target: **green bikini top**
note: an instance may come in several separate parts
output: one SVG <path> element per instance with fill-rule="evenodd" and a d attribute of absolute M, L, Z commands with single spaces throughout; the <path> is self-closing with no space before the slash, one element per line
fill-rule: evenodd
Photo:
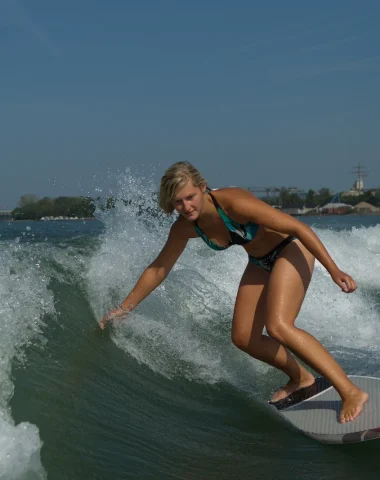
<path fill-rule="evenodd" d="M 240 224 L 231 219 L 222 209 L 208 188 L 208 192 L 219 214 L 230 233 L 230 241 L 228 245 L 224 246 L 220 246 L 212 242 L 202 231 L 198 225 L 197 221 L 195 221 L 195 229 L 198 234 L 205 242 L 208 246 L 214 250 L 224 250 L 228 248 L 232 245 L 243 245 L 252 241 L 256 234 L 259 226 L 258 224 L 251 222 L 244 224 Z"/>

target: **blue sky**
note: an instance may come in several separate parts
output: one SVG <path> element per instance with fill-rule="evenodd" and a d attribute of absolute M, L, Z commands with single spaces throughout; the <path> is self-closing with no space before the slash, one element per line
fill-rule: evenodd
<path fill-rule="evenodd" d="M 0 208 L 13 208 L 21 194 L 34 193 L 40 196 L 78 195 L 93 194 L 95 187 L 106 186 L 117 172 L 131 166 L 144 174 L 152 171 L 157 182 L 166 167 L 178 160 L 189 160 L 197 166 L 212 185 L 296 186 L 305 189 L 327 186 L 336 190 L 348 189 L 354 182 L 353 167 L 360 161 L 369 171 L 365 186 L 380 186 L 380 1 L 251 1 L 112 0 L 104 1 L 0 0 Z"/>

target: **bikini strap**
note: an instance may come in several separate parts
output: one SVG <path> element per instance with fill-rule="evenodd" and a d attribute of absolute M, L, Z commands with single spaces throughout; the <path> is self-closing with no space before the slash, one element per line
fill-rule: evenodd
<path fill-rule="evenodd" d="M 211 188 L 207 186 L 206 187 L 206 191 L 210 196 L 214 205 L 218 212 L 220 211 L 224 213 L 223 209 L 220 206 L 215 198 L 211 192 Z M 198 225 L 198 223 L 196 219 L 194 222 L 196 226 L 200 229 L 200 228 Z"/>
<path fill-rule="evenodd" d="M 219 210 L 219 209 L 223 211 L 223 209 L 222 209 L 214 196 L 211 192 L 211 190 L 208 190 L 208 194 L 209 194 L 213 202 L 213 203 L 217 210 Z"/>

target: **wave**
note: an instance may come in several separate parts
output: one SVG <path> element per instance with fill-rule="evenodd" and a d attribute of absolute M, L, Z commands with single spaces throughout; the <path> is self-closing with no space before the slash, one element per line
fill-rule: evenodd
<path fill-rule="evenodd" d="M 70 296 L 61 294 L 57 302 L 57 292 L 63 292 L 66 285 L 81 285 L 77 294 L 83 296 L 82 308 L 92 309 L 94 326 L 107 310 L 120 302 L 131 289 L 144 269 L 157 255 L 164 244 L 173 218 L 158 215 L 155 200 L 155 186 L 153 181 L 127 174 L 120 179 L 119 190 L 115 196 L 115 208 L 107 211 L 98 208 L 96 213 L 103 226 L 97 230 L 92 226 L 75 224 L 69 238 L 67 226 L 49 224 L 50 233 L 46 235 L 41 223 L 30 227 L 18 225 L 24 232 L 5 239 L 1 236 L 0 265 L 0 379 L 2 387 L 0 397 L 0 478 L 24 478 L 32 472 L 36 478 L 47 478 L 40 459 L 42 443 L 37 426 L 24 422 L 16 425 L 11 415 L 10 402 L 15 388 L 12 367 L 17 362 L 25 362 L 28 346 L 36 343 L 43 349 L 48 337 L 49 322 L 67 322 L 74 334 L 79 333 L 78 313 L 70 318 Z M 215 252 L 205 246 L 201 240 L 196 239 L 191 241 L 168 277 L 127 319 L 110 331 L 115 346 L 158 375 L 206 384 L 226 383 L 251 395 L 266 396 L 278 380 L 278 372 L 242 353 L 233 346 L 230 339 L 231 322 L 238 285 L 247 262 L 246 253 L 237 247 L 223 252 Z M 354 277 L 360 287 L 353 295 L 345 295 L 331 280 L 324 268 L 317 262 L 314 275 L 297 323 L 322 341 L 352 373 L 380 375 L 378 364 L 380 323 L 380 279 L 377 273 L 380 267 L 380 225 L 341 230 L 313 227 L 341 268 Z M 55 229 L 60 232 L 52 238 Z M 32 237 L 38 227 L 39 234 Z M 61 309 L 66 315 L 59 316 Z"/>
<path fill-rule="evenodd" d="M 0 478 L 22 478 L 33 471 L 40 478 L 45 478 L 45 474 L 40 461 L 40 450 L 42 445 L 37 427 L 25 422 L 16 426 L 11 416 L 9 405 L 14 389 L 11 372 L 12 363 L 15 359 L 22 360 L 24 347 L 30 342 L 38 338 L 42 339 L 43 318 L 45 314 L 54 310 L 53 298 L 46 285 L 46 279 L 40 270 L 32 255 L 16 243 L 12 245 L 7 244 L 7 249 L 2 249 L 0 253 L 0 326 L 1 330 L 0 343 L 0 382 L 2 386 L 0 394 Z"/>
<path fill-rule="evenodd" d="M 264 388 L 268 367 L 239 352 L 230 342 L 231 321 L 237 288 L 247 261 L 245 251 L 236 247 L 220 253 L 208 249 L 200 239 L 191 241 L 164 283 L 118 326 L 113 329 L 112 338 L 117 346 L 151 369 L 169 378 L 177 376 L 193 381 L 211 382 L 227 382 L 248 391 L 252 390 L 252 381 L 259 385 L 258 394 Z M 354 295 L 342 294 L 323 267 L 317 262 L 312 281 L 297 322 L 298 326 L 307 330 L 324 343 L 326 347 L 340 353 L 341 359 L 345 362 L 345 352 L 354 349 L 357 356 L 379 349 L 378 341 L 380 330 L 379 295 L 380 279 L 376 273 L 380 266 L 380 225 L 374 227 L 345 230 L 314 228 L 342 270 L 352 275 L 360 286 Z M 164 244 L 173 218 L 164 220 L 150 216 L 138 216 L 132 206 L 116 203 L 115 211 L 102 217 L 105 227 L 99 250 L 91 260 L 88 272 L 88 291 L 95 314 L 99 318 L 107 310 L 121 301 L 131 289 L 144 269 L 157 255 Z M 146 204 L 152 201 L 153 185 L 142 184 L 135 178 L 126 176 L 121 193 Z"/>
<path fill-rule="evenodd" d="M 91 254 L 94 243 L 87 237 L 86 241 L 75 235 L 70 241 L 54 238 L 52 242 L 45 241 L 45 237 L 34 234 L 34 230 L 38 230 L 40 225 L 31 223 L 37 228 L 32 228 L 28 223 L 18 224 L 14 239 L 1 240 L 0 247 L 0 382 L 2 387 L 0 393 L 0 479 L 46 478 L 46 473 L 41 463 L 40 456 L 42 443 L 37 426 L 24 422 L 16 425 L 11 415 L 10 402 L 15 391 L 14 376 L 12 370 L 14 366 L 23 366 L 27 361 L 26 350 L 32 346 L 43 349 L 47 341 L 47 332 L 51 322 L 57 322 L 56 288 L 51 287 L 54 282 L 60 286 L 80 281 L 84 274 L 87 255 Z M 71 298 L 66 298 L 68 304 Z"/>

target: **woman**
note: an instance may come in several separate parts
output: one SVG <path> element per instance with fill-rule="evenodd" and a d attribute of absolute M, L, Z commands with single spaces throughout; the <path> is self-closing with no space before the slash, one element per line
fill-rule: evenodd
<path fill-rule="evenodd" d="M 175 210 L 180 214 L 172 226 L 166 243 L 159 255 L 143 273 L 134 288 L 118 307 L 112 310 L 102 319 L 100 326 L 102 330 L 108 321 L 125 316 L 156 288 L 166 277 L 185 248 L 189 239 L 200 237 L 214 250 L 223 250 L 234 244 L 241 245 L 248 254 L 248 264 L 243 274 L 237 294 L 232 325 L 232 341 L 237 347 L 255 358 L 263 361 L 281 370 L 289 376 L 289 382 L 272 396 L 272 402 L 278 402 L 291 394 L 314 384 L 315 378 L 291 354 L 289 350 L 320 374 L 328 379 L 342 398 L 340 422 L 350 421 L 358 416 L 368 398 L 367 394 L 352 383 L 335 360 L 314 337 L 294 325 L 312 276 L 315 258 L 326 268 L 334 282 L 347 294 L 356 290 L 356 283 L 350 276 L 340 270 L 331 258 L 320 240 L 308 226 L 262 202 L 246 190 L 238 188 L 223 188 L 212 192 L 206 187 L 206 182 L 197 169 L 187 162 L 178 162 L 169 168 L 161 179 L 160 206 L 168 215 Z M 262 335 L 265 326 L 268 335 Z"/>

